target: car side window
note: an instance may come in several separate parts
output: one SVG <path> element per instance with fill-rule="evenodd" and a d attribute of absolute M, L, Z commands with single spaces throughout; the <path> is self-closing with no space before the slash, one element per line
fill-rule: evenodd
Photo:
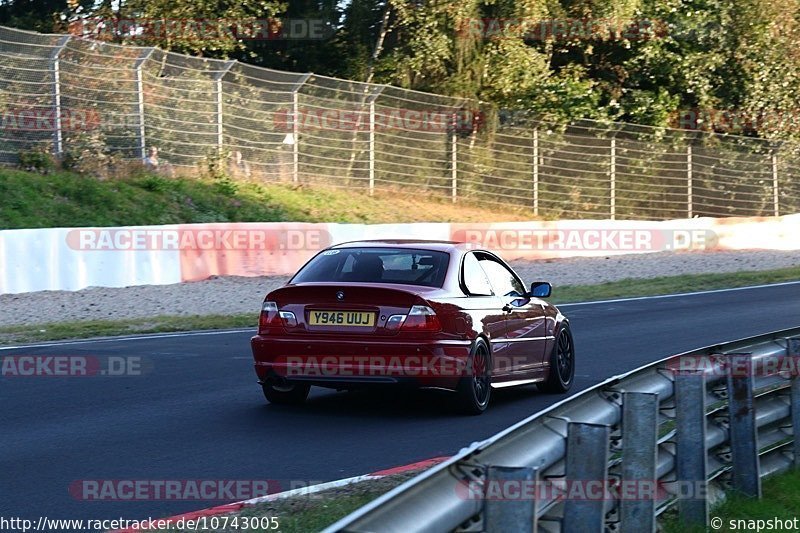
<path fill-rule="evenodd" d="M 496 294 L 506 296 L 517 296 L 521 297 L 526 294 L 525 288 L 513 273 L 504 265 L 491 256 L 487 255 L 481 255 L 479 259 L 479 264 L 486 273 L 490 283 Z"/>
<path fill-rule="evenodd" d="M 469 294 L 476 296 L 489 296 L 493 294 L 492 289 L 486 274 L 482 268 L 474 253 L 469 253 L 464 257 L 462 269 L 462 276 L 463 284 Z"/>

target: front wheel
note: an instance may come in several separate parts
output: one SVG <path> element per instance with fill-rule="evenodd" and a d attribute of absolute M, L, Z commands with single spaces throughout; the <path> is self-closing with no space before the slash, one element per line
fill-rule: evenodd
<path fill-rule="evenodd" d="M 491 355 L 488 344 L 481 337 L 475 341 L 468 363 L 467 375 L 460 379 L 456 392 L 458 409 L 465 414 L 475 415 L 483 413 L 488 406 L 491 395 L 491 376 L 492 368 Z"/>
<path fill-rule="evenodd" d="M 569 327 L 565 324 L 561 329 L 551 352 L 549 373 L 547 378 L 544 382 L 537 384 L 540 391 L 548 393 L 563 393 L 569 390 L 574 379 L 575 365 L 575 352 L 573 339 Z"/>
<path fill-rule="evenodd" d="M 281 383 L 273 382 L 262 383 L 262 387 L 265 398 L 271 403 L 276 404 L 295 405 L 304 403 L 309 393 L 310 385 L 303 383 L 293 383 L 285 382 Z"/>

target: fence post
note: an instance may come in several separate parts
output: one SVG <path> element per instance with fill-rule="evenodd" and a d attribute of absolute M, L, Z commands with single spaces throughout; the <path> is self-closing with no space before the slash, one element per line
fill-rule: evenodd
<path fill-rule="evenodd" d="M 636 483 L 637 490 L 634 498 L 620 496 L 620 526 L 622 532 L 655 532 L 656 526 L 655 503 L 657 496 L 658 407 L 659 409 L 658 394 L 633 392 L 623 392 L 622 415 L 623 444 L 622 455 L 622 483 Z M 641 493 L 645 483 L 652 484 L 651 498 Z M 624 489 L 620 494 L 626 494 Z"/>
<path fill-rule="evenodd" d="M 538 469 L 531 467 L 515 467 L 489 466 L 487 470 L 486 483 L 484 490 L 484 497 L 483 530 L 488 532 L 499 531 L 513 531 L 523 533 L 532 533 L 536 531 L 537 507 L 536 489 L 538 484 Z M 516 498 L 506 498 L 501 495 L 506 493 L 504 485 L 513 484 L 515 491 L 520 495 Z M 493 491 L 491 485 L 498 485 L 499 491 Z M 497 497 L 492 496 L 491 492 L 498 492 L 501 496 Z M 532 499 L 527 496 L 533 494 Z"/>
<path fill-rule="evenodd" d="M 800 376 L 797 372 L 793 372 L 791 377 L 790 396 L 790 411 L 794 438 L 793 443 L 794 462 L 793 465 L 795 469 L 800 469 Z M 796 360 L 800 357 L 800 337 L 787 338 L 787 356 Z"/>
<path fill-rule="evenodd" d="M 534 216 L 539 216 L 539 131 L 537 127 L 533 131 L 533 206 Z"/>
<path fill-rule="evenodd" d="M 214 75 L 217 112 L 217 127 L 217 142 L 218 152 L 221 156 L 224 147 L 223 112 L 223 78 L 236 62 L 235 60 L 231 61 L 227 61 L 223 66 L 223 68 Z"/>
<path fill-rule="evenodd" d="M 134 64 L 137 96 L 138 129 L 139 143 L 139 154 L 141 161 L 147 157 L 146 150 L 145 115 L 142 66 L 151 56 L 156 48 L 150 47 L 142 51 Z"/>
<path fill-rule="evenodd" d="M 727 354 L 727 388 L 729 404 L 728 408 L 729 414 L 731 450 L 732 458 L 732 476 L 733 488 L 746 496 L 755 497 L 761 497 L 761 487 L 758 440 L 755 410 L 753 400 L 753 372 L 752 354 Z"/>
<path fill-rule="evenodd" d="M 299 91 L 311 76 L 311 73 L 304 73 L 292 89 L 292 148 L 293 152 L 292 157 L 293 162 L 292 179 L 295 183 L 299 181 L 299 125 L 300 121 L 299 117 L 300 113 L 299 108 Z"/>
<path fill-rule="evenodd" d="M 453 204 L 457 202 L 457 150 L 458 130 L 457 132 L 458 124 L 458 117 L 456 113 L 454 113 L 452 118 L 451 147 L 451 195 Z"/>
<path fill-rule="evenodd" d="M 690 220 L 693 216 L 693 151 L 691 145 L 687 145 L 687 213 Z"/>
<path fill-rule="evenodd" d="M 67 35 L 60 38 L 50 55 L 50 66 L 53 77 L 53 89 L 54 127 L 54 145 L 53 147 L 54 155 L 60 156 L 63 151 L 62 111 L 61 100 L 60 77 L 60 55 L 72 36 Z"/>
<path fill-rule="evenodd" d="M 705 492 L 707 480 L 706 419 L 705 409 L 706 395 L 705 376 L 703 372 L 679 372 L 675 374 L 676 432 L 676 464 L 677 482 L 680 486 L 689 487 L 690 494 L 680 494 L 678 501 L 679 522 L 684 525 L 708 524 L 708 502 L 705 493 L 699 495 L 695 492 L 701 486 Z"/>
<path fill-rule="evenodd" d="M 616 213 L 616 139 L 612 137 L 610 151 L 610 219 L 615 221 Z"/>
<path fill-rule="evenodd" d="M 375 120 L 375 102 L 383 90 L 385 86 L 381 85 L 373 87 L 373 91 L 368 98 L 369 108 L 369 192 L 369 196 L 374 195 L 375 177 Z"/>
<path fill-rule="evenodd" d="M 778 167 L 778 159 L 777 152 L 773 150 L 771 157 L 772 169 L 773 197 L 774 216 L 780 216 L 779 197 Z"/>
<path fill-rule="evenodd" d="M 605 503 L 608 496 L 605 492 L 607 487 L 607 474 L 609 455 L 610 427 L 606 425 L 570 422 L 568 426 L 565 473 L 568 495 L 570 491 L 570 483 L 598 483 L 602 488 L 603 498 L 567 498 L 565 502 L 562 530 L 569 532 L 578 531 L 590 533 L 605 531 Z M 588 487 L 582 488 L 588 493 Z"/>

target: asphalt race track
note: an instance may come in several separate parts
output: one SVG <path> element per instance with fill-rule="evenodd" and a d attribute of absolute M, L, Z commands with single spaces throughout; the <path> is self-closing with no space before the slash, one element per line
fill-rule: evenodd
<path fill-rule="evenodd" d="M 471 442 L 485 438 L 564 397 L 538 394 L 533 387 L 496 392 L 492 406 L 484 416 L 465 417 L 452 414 L 440 393 L 428 392 L 387 394 L 378 392 L 337 393 L 314 388 L 306 406 L 288 408 L 266 404 L 255 381 L 248 344 L 250 330 L 210 334 L 182 334 L 121 340 L 89 341 L 0 351 L 0 356 L 29 355 L 139 356 L 148 371 L 141 376 L 113 377 L 0 377 L 0 431 L 2 487 L 0 517 L 89 519 L 162 517 L 225 503 L 220 501 L 83 501 L 70 495 L 69 485 L 78 480 L 275 480 L 287 489 L 292 481 L 311 483 L 332 480 L 453 453 Z M 575 391 L 654 360 L 691 348 L 800 325 L 800 283 L 753 289 L 605 303 L 561 306 L 570 318 L 576 342 L 578 361 Z"/>

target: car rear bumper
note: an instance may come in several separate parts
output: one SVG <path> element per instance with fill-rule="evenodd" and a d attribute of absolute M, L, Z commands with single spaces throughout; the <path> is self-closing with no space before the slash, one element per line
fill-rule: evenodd
<path fill-rule="evenodd" d="M 386 384 L 403 384 L 420 387 L 437 387 L 454 389 L 462 376 L 466 374 L 471 345 L 469 340 L 396 341 L 328 340 L 307 337 L 291 338 L 263 335 L 256 335 L 251 340 L 256 374 L 261 382 L 273 379 L 286 379 L 333 387 L 343 387 Z"/>

